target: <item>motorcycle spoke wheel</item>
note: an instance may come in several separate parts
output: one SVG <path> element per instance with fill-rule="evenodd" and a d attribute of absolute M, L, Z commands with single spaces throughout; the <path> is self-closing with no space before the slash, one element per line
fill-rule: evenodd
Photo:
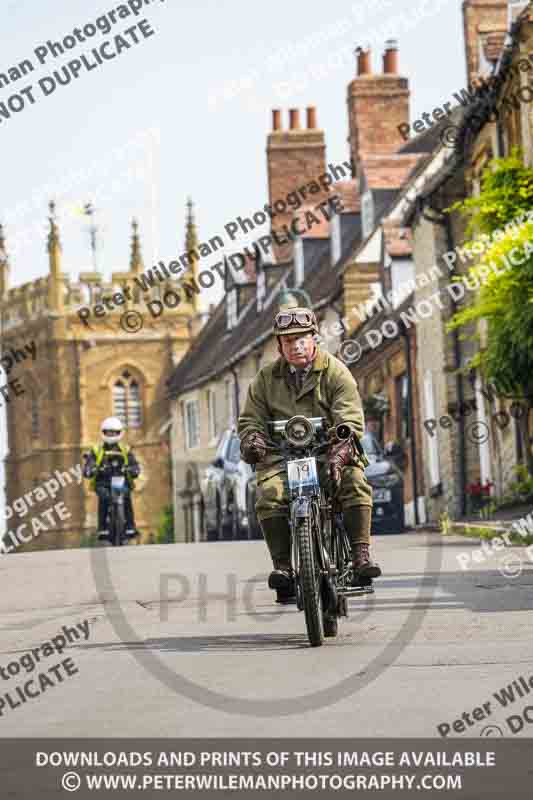
<path fill-rule="evenodd" d="M 312 647 L 322 646 L 324 637 L 321 592 L 320 589 L 320 576 L 315 558 L 314 547 L 310 517 L 298 517 L 296 521 L 296 539 L 298 544 L 299 566 L 299 579 L 303 602 L 308 637 Z"/>

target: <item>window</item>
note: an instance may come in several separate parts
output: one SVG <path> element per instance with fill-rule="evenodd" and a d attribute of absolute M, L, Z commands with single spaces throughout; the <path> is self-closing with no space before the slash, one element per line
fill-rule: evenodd
<path fill-rule="evenodd" d="M 391 298 L 393 307 L 397 308 L 408 296 L 412 292 L 416 289 L 415 270 L 415 266 L 413 260 L 408 258 L 393 258 L 391 261 L 391 273 L 390 271 L 392 292 Z"/>
<path fill-rule="evenodd" d="M 185 432 L 186 436 L 185 440 L 186 446 L 188 450 L 198 447 L 200 443 L 199 416 L 197 400 L 189 400 L 185 402 Z"/>
<path fill-rule="evenodd" d="M 128 370 L 125 370 L 113 386 L 113 415 L 119 417 L 126 429 L 140 428 L 142 424 L 142 418 L 140 388 L 138 383 L 131 375 Z"/>
<path fill-rule="evenodd" d="M 302 285 L 304 280 L 304 249 L 302 237 L 298 237 L 294 243 L 293 247 L 294 267 L 294 277 L 295 287 L 298 287 Z"/>
<path fill-rule="evenodd" d="M 212 441 L 216 439 L 218 435 L 217 419 L 216 412 L 216 395 L 214 390 L 210 389 L 207 392 L 208 414 L 208 431 L 209 441 Z"/>
<path fill-rule="evenodd" d="M 397 421 L 397 434 L 399 439 L 403 441 L 410 438 L 409 413 L 409 404 L 408 381 L 407 373 L 396 378 L 396 399 Z"/>
<path fill-rule="evenodd" d="M 265 273 L 263 269 L 258 269 L 256 276 L 256 286 L 257 308 L 258 311 L 261 311 L 263 307 L 263 303 L 266 295 L 266 282 Z"/>
<path fill-rule="evenodd" d="M 40 423 L 39 416 L 38 398 L 35 392 L 32 392 L 31 397 L 31 434 L 34 439 L 39 436 Z"/>
<path fill-rule="evenodd" d="M 229 289 L 226 299 L 227 323 L 227 329 L 230 330 L 234 328 L 236 324 L 237 320 L 237 292 L 235 288 Z"/>
<path fill-rule="evenodd" d="M 341 257 L 341 219 L 339 214 L 335 213 L 332 217 L 330 226 L 331 238 L 331 260 L 332 266 L 335 266 Z"/>
<path fill-rule="evenodd" d="M 369 236 L 374 227 L 374 206 L 372 192 L 368 189 L 363 195 L 361 199 L 361 213 L 362 235 L 363 240 Z"/>

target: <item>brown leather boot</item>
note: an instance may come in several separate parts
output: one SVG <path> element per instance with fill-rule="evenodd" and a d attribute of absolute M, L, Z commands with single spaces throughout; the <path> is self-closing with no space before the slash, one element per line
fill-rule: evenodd
<path fill-rule="evenodd" d="M 353 545 L 352 549 L 353 561 L 353 586 L 368 586 L 372 585 L 372 579 L 380 577 L 382 573 L 378 564 L 370 560 L 369 543 L 360 542 Z"/>
<path fill-rule="evenodd" d="M 282 604 L 293 602 L 295 597 L 295 588 L 293 571 L 291 565 L 290 542 L 290 531 L 287 518 L 279 516 L 259 521 L 273 562 L 274 569 L 269 577 L 268 586 L 276 591 L 277 597 L 277 602 Z"/>

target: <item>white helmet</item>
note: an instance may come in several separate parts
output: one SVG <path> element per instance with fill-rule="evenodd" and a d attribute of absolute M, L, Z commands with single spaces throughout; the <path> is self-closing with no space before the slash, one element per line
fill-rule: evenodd
<path fill-rule="evenodd" d="M 101 424 L 101 432 L 103 441 L 110 444 L 119 442 L 122 437 L 123 429 L 123 425 L 119 418 L 115 417 L 108 417 Z"/>

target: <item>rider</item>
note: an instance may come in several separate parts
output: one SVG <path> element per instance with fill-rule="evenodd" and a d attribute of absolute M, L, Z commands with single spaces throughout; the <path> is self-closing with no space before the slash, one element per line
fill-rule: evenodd
<path fill-rule="evenodd" d="M 294 596 L 294 581 L 291 567 L 287 480 L 280 453 L 267 453 L 268 421 L 289 418 L 297 414 L 309 417 L 325 417 L 330 431 L 330 443 L 327 456 L 327 472 L 319 465 L 322 481 L 329 477 L 333 489 L 337 489 L 345 526 L 351 541 L 354 586 L 367 586 L 382 573 L 379 566 L 371 561 L 369 551 L 372 502 L 372 490 L 364 474 L 365 458 L 360 456 L 356 445 L 365 428 L 361 401 L 356 382 L 349 370 L 340 360 L 316 345 L 318 328 L 314 311 L 299 307 L 279 311 L 275 318 L 274 333 L 277 338 L 280 358 L 261 369 L 249 388 L 245 407 L 238 423 L 242 457 L 248 464 L 257 464 L 257 496 L 256 511 L 274 566 L 267 585 L 277 591 L 277 602 L 289 602 Z M 340 423 L 346 423 L 352 431 L 350 439 L 339 441 L 333 436 L 333 429 Z"/>
<path fill-rule="evenodd" d="M 107 462 L 110 457 L 122 457 L 129 489 L 125 496 L 124 508 L 126 519 L 126 535 L 130 538 L 138 535 L 135 526 L 133 507 L 131 499 L 131 492 L 134 486 L 134 479 L 140 475 L 140 467 L 131 449 L 120 443 L 123 433 L 123 425 L 118 417 L 108 417 L 101 424 L 101 432 L 102 440 L 101 444 L 94 446 L 86 457 L 83 473 L 85 478 L 91 479 L 91 485 L 98 495 L 98 539 L 109 540 L 109 531 L 106 527 L 107 516 L 110 497 L 111 477 L 107 468 Z"/>

